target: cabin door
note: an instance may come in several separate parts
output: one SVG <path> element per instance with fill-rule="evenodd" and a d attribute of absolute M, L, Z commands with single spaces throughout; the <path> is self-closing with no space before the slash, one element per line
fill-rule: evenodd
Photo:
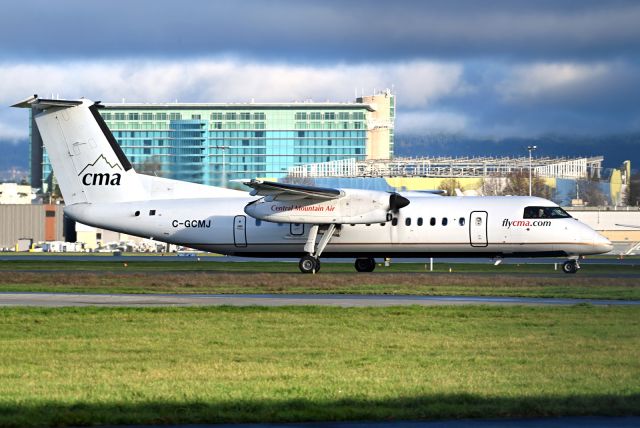
<path fill-rule="evenodd" d="M 234 243 L 236 247 L 247 247 L 246 232 L 246 216 L 242 215 L 238 215 L 234 217 L 233 231 L 234 237 Z"/>
<path fill-rule="evenodd" d="M 484 247 L 488 246 L 488 230 L 487 219 L 488 215 L 486 211 L 474 211 L 470 213 L 469 226 L 470 245 L 473 247 Z"/>

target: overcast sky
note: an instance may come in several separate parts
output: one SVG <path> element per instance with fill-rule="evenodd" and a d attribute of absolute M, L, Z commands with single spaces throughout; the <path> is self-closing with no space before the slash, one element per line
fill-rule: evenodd
<path fill-rule="evenodd" d="M 315 100 L 350 101 L 358 94 L 391 87 L 397 93 L 397 133 L 431 133 L 450 132 L 486 137 L 534 136 L 548 133 L 597 135 L 640 131 L 640 1 L 379 1 L 269 1 L 135 0 L 103 2 L 80 0 L 31 0 L 4 4 L 0 20 L 0 139 L 21 140 L 28 135 L 26 114 L 6 106 L 37 92 L 40 96 L 82 97 L 109 102 L 129 101 L 134 102 L 222 102 Z"/>

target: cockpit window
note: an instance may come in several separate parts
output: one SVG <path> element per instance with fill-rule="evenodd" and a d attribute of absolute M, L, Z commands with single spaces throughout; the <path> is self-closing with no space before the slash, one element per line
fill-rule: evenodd
<path fill-rule="evenodd" d="M 524 210 L 524 214 L 523 218 L 527 219 L 548 218 L 570 218 L 571 216 L 565 211 L 559 207 L 537 207 L 526 207 Z"/>

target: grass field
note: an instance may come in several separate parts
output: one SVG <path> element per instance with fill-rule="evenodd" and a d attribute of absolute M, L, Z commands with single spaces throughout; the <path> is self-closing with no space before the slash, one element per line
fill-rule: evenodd
<path fill-rule="evenodd" d="M 104 424 L 179 423 L 266 421 L 359 420 L 519 417 L 561 415 L 627 415 L 640 413 L 640 307 L 594 307 L 582 305 L 573 307 L 497 307 L 317 308 L 165 308 L 161 309 L 93 308 L 38 309 L 4 308 L 0 312 L 0 426 L 58 426 Z"/>
<path fill-rule="evenodd" d="M 244 272 L 277 273 L 300 273 L 297 262 L 234 262 L 212 261 L 213 256 L 198 258 L 187 258 L 183 261 L 163 261 L 160 255 L 153 261 L 144 260 L 122 261 L 115 257 L 98 257 L 97 261 L 80 260 L 76 261 L 46 260 L 16 260 L 0 261 L 0 271 L 96 271 L 119 272 L 135 271 L 146 272 L 168 271 L 177 272 Z M 563 260 L 559 258 L 557 270 L 554 270 L 554 265 L 549 263 L 514 263 L 507 260 L 502 265 L 494 266 L 488 258 L 486 263 L 461 263 L 439 262 L 436 258 L 433 273 L 458 273 L 530 273 L 564 276 L 560 269 Z M 636 263 L 634 258 L 634 263 L 625 265 L 617 264 L 613 259 L 610 264 L 604 265 L 583 263 L 580 273 L 584 275 L 597 274 L 636 274 L 640 272 L 640 258 Z M 423 263 L 392 263 L 388 268 L 379 263 L 375 273 L 427 273 L 430 265 Z M 356 273 L 352 263 L 324 262 L 321 269 L 321 273 Z"/>
<path fill-rule="evenodd" d="M 324 264 L 320 273 L 316 276 L 299 274 L 295 263 L 158 262 L 127 262 L 127 266 L 114 262 L 12 261 L 0 263 L 0 291 L 39 291 L 113 293 L 326 293 L 349 294 L 468 295 L 615 299 L 640 299 L 640 281 L 637 276 L 624 277 L 639 270 L 633 266 L 586 266 L 578 275 L 565 275 L 547 265 L 503 265 L 496 267 L 489 264 L 436 264 L 437 272 L 426 272 L 423 264 L 392 264 L 390 268 L 381 267 L 371 274 L 354 273 L 351 264 L 331 263 Z"/>

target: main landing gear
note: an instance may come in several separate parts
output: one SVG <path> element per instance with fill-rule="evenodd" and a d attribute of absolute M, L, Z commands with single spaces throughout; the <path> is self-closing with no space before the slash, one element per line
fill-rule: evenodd
<path fill-rule="evenodd" d="M 373 258 L 369 257 L 367 258 L 357 258 L 355 261 L 355 269 L 359 272 L 373 272 L 376 266 L 375 260 Z"/>
<path fill-rule="evenodd" d="M 580 268 L 579 264 L 577 260 L 568 260 L 563 263 L 562 268 L 563 272 L 569 274 L 575 274 Z"/>

